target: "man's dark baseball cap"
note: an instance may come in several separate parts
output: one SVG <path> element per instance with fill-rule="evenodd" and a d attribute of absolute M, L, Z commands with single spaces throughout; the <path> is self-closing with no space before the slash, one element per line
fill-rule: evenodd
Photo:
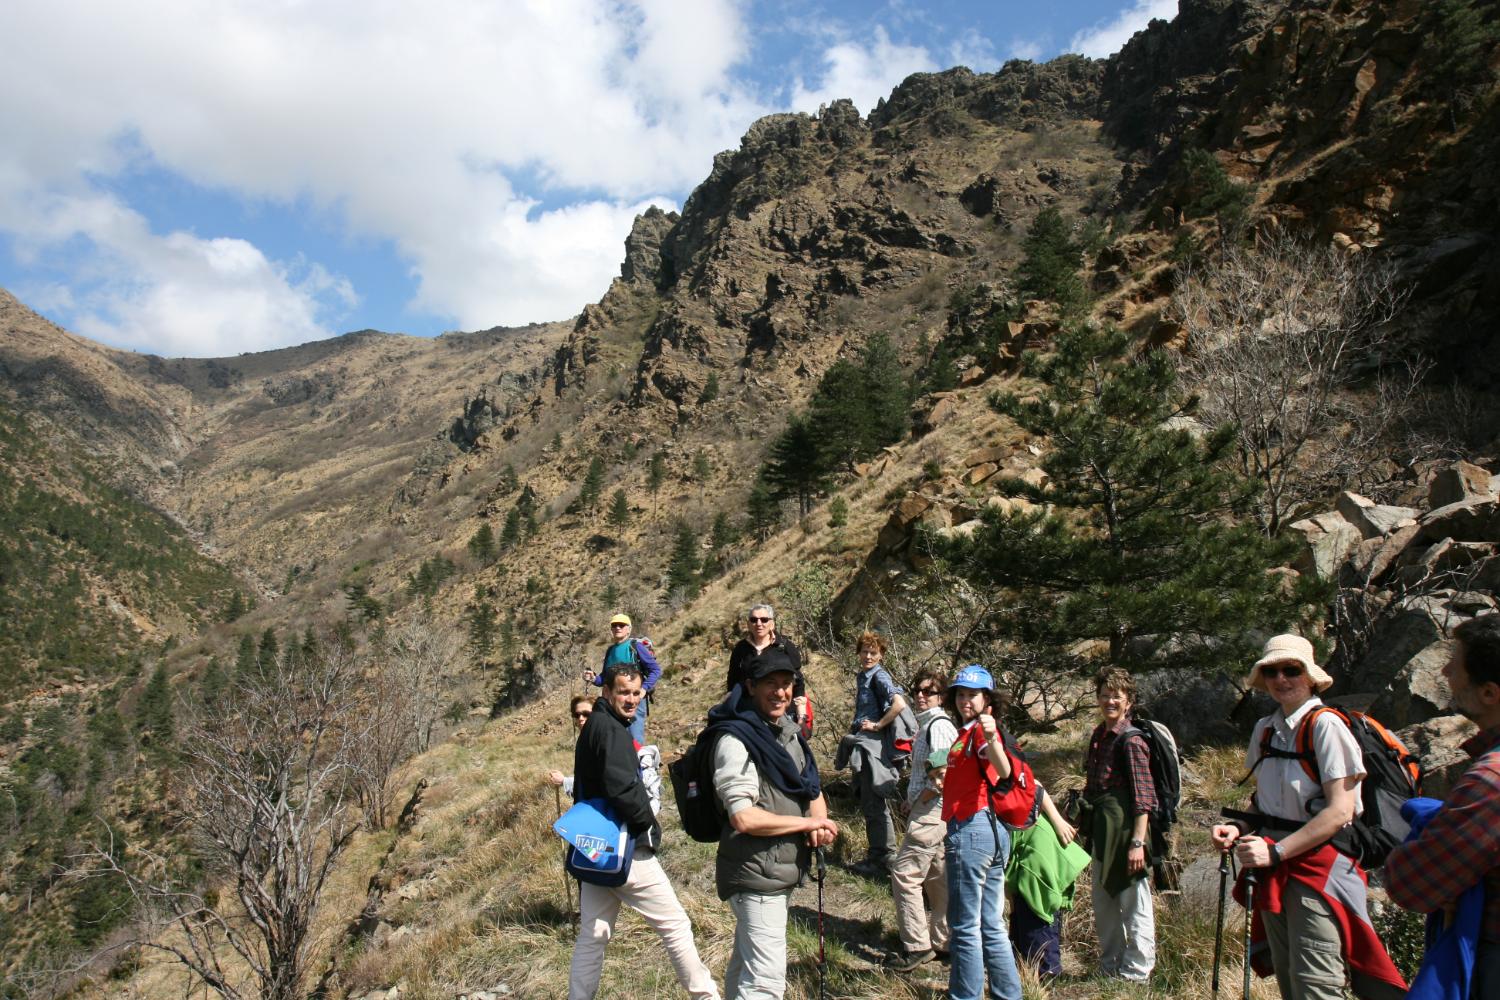
<path fill-rule="evenodd" d="M 746 677 L 751 680 L 759 680 L 774 673 L 783 672 L 795 675 L 796 669 L 788 655 L 781 649 L 771 647 L 749 660 L 746 666 Z"/>

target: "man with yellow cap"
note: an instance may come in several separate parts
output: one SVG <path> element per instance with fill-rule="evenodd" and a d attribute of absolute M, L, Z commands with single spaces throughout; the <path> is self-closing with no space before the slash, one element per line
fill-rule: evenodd
<path fill-rule="evenodd" d="M 626 613 L 615 613 L 609 621 L 610 643 L 603 656 L 601 671 L 585 670 L 584 680 L 601 687 L 609 679 L 612 665 L 633 664 L 642 676 L 644 694 L 629 729 L 639 747 L 646 744 L 645 725 L 651 695 L 662 671 L 647 640 L 632 638 L 632 621 Z"/>

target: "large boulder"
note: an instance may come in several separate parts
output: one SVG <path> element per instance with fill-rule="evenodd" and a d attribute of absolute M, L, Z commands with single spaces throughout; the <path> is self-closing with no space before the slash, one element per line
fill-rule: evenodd
<path fill-rule="evenodd" d="M 1470 500 L 1495 496 L 1493 474 L 1479 466 L 1461 461 L 1437 471 L 1429 487 L 1428 506 L 1435 509 Z"/>
<path fill-rule="evenodd" d="M 1202 675 L 1188 669 L 1166 669 L 1144 673 L 1138 677 L 1136 703 L 1154 719 L 1168 726 L 1180 746 L 1194 745 L 1210 741 L 1238 740 L 1244 734 L 1229 718 L 1244 694 L 1239 684 L 1222 674 Z"/>
<path fill-rule="evenodd" d="M 1404 598 L 1377 619 L 1376 631 L 1370 638 L 1367 653 L 1343 676 L 1335 677 L 1335 689 L 1338 693 L 1357 692 L 1385 692 L 1415 657 L 1435 644 L 1448 640 L 1447 629 L 1457 624 L 1452 612 L 1438 595 Z"/>
<path fill-rule="evenodd" d="M 1294 568 L 1303 573 L 1312 573 L 1325 580 L 1335 578 L 1348 554 L 1362 539 L 1362 533 L 1336 512 L 1328 512 L 1290 524 L 1291 530 L 1301 535 L 1304 543 L 1303 551 L 1293 563 Z"/>
<path fill-rule="evenodd" d="M 1343 586 L 1362 587 L 1379 581 L 1410 545 L 1421 529 L 1414 523 L 1397 529 L 1387 536 L 1365 539 L 1354 547 L 1340 571 L 1340 582 Z"/>
<path fill-rule="evenodd" d="M 1387 535 L 1399 528 L 1414 524 L 1420 512 L 1412 508 L 1377 504 L 1362 496 L 1349 492 L 1341 493 L 1336 502 L 1336 512 L 1360 531 L 1364 539 L 1373 539 Z"/>
<path fill-rule="evenodd" d="M 1371 712 L 1392 728 L 1421 723 L 1434 718 L 1446 710 L 1451 700 L 1451 689 L 1441 671 L 1452 654 L 1453 640 L 1446 639 L 1434 642 L 1420 650 L 1401 667 L 1374 702 Z"/>
<path fill-rule="evenodd" d="M 1496 546 L 1491 543 L 1455 541 L 1450 538 L 1444 538 L 1430 545 L 1415 544 L 1400 559 L 1401 567 L 1396 574 L 1396 579 L 1402 584 L 1409 587 L 1439 583 L 1453 583 L 1468 577 L 1472 566 L 1496 554 Z"/>
<path fill-rule="evenodd" d="M 1500 542 L 1500 497 L 1473 497 L 1431 510 L 1419 520 L 1420 530 L 1416 541 L 1436 541 L 1447 538 L 1462 542 Z"/>
<path fill-rule="evenodd" d="M 1469 767 L 1470 759 L 1461 744 L 1476 733 L 1478 727 L 1460 715 L 1443 715 L 1421 723 L 1400 729 L 1396 734 L 1421 763 L 1424 775 L 1423 792 L 1429 796 L 1442 798 L 1450 791 L 1454 781 Z"/>

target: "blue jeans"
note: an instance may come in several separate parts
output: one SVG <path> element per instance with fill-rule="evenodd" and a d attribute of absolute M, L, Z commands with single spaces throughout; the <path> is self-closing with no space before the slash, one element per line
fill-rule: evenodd
<path fill-rule="evenodd" d="M 989 996 L 998 1000 L 1022 1000 L 1022 985 L 1003 916 L 1004 874 L 1010 847 L 1009 831 L 986 810 L 963 821 L 949 820 L 945 844 L 949 895 L 948 910 L 950 933 L 950 1000 L 982 1000 L 987 972 L 990 986 Z"/>
<path fill-rule="evenodd" d="M 645 734 L 646 719 L 648 714 L 649 699 L 643 697 L 639 703 L 634 717 L 628 728 L 635 740 L 642 746 L 647 745 Z"/>

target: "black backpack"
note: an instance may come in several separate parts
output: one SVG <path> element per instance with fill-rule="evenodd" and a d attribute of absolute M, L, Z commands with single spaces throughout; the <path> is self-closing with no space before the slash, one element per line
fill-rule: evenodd
<path fill-rule="evenodd" d="M 1132 724 L 1123 732 L 1118 744 L 1123 755 L 1126 735 L 1139 734 L 1149 751 L 1151 777 L 1157 805 L 1150 815 L 1149 825 L 1150 847 L 1154 882 L 1159 889 L 1176 889 L 1180 864 L 1174 856 L 1170 830 L 1178 822 L 1181 797 L 1181 757 L 1175 738 L 1167 726 L 1138 711 L 1132 714 Z"/>
<path fill-rule="evenodd" d="M 713 758 L 715 745 L 721 733 L 710 728 L 700 733 L 693 746 L 667 768 L 683 829 L 692 839 L 699 842 L 716 842 L 720 839 L 726 819 L 719 805 L 713 786 Z"/>
<path fill-rule="evenodd" d="M 1421 795 L 1423 772 L 1419 761 L 1388 728 L 1367 714 L 1335 706 L 1323 705 L 1312 709 L 1300 722 L 1294 738 L 1294 750 L 1284 751 L 1271 747 L 1271 726 L 1263 731 L 1259 757 L 1241 783 L 1247 781 L 1265 758 L 1297 759 L 1307 776 L 1319 785 L 1323 783 L 1311 739 L 1318 716 L 1327 711 L 1343 721 L 1355 739 L 1367 777 L 1361 782 L 1362 812 L 1358 818 L 1334 836 L 1332 843 L 1337 849 L 1360 862 L 1368 872 L 1382 866 L 1391 850 L 1405 839 L 1411 825 L 1400 814 L 1405 800 Z"/>

